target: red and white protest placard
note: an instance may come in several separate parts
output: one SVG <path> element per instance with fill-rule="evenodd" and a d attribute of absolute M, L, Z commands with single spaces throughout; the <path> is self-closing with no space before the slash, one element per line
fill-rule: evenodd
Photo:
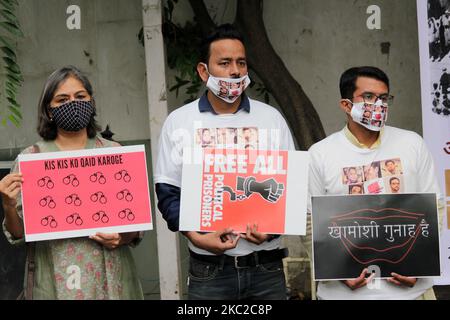
<path fill-rule="evenodd" d="M 92 149 L 84 150 L 19 155 L 19 167 L 24 179 L 22 187 L 22 200 L 26 241 L 35 241 L 79 237 L 92 235 L 97 232 L 116 233 L 149 230 L 153 228 L 152 224 L 145 150 L 144 145 L 134 146 Z"/>
<path fill-rule="evenodd" d="M 309 156 L 307 152 L 293 151 L 244 150 L 228 149 L 203 149 L 200 161 L 191 161 L 185 157 L 183 167 L 180 212 L 180 230 L 187 231 L 213 232 L 230 227 L 237 232 L 245 232 L 247 224 L 257 223 L 259 232 L 277 234 L 306 235 L 306 216 Z M 184 154 L 192 154 L 189 150 Z"/>

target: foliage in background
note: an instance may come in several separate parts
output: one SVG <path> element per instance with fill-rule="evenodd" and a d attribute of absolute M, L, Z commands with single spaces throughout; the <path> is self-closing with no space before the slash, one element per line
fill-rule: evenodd
<path fill-rule="evenodd" d="M 8 121 L 18 127 L 22 119 L 21 107 L 17 101 L 17 97 L 18 89 L 22 84 L 24 80 L 21 71 L 20 67 L 17 62 L 15 39 L 23 36 L 18 19 L 15 14 L 18 4 L 17 0 L 0 0 L 0 28 L 3 32 L 0 33 L 0 49 L 3 54 L 2 59 L 4 63 L 5 76 L 4 81 L 4 95 L 1 100 L 1 102 L 8 107 L 1 109 L 1 124 L 6 125 Z"/>
<path fill-rule="evenodd" d="M 197 73 L 196 67 L 199 60 L 199 49 L 201 45 L 202 37 L 202 29 L 195 17 L 193 22 L 187 22 L 183 27 L 173 22 L 173 12 L 175 5 L 179 0 L 165 0 L 163 11 L 163 35 L 167 53 L 167 57 L 168 67 L 173 70 L 176 70 L 178 74 L 175 78 L 175 84 L 168 89 L 171 92 L 175 91 L 177 98 L 181 89 L 184 88 L 184 92 L 189 98 L 183 102 L 188 103 L 197 99 L 198 93 L 202 86 L 202 82 Z M 269 103 L 270 97 L 270 93 L 263 84 L 252 79 L 250 86 L 251 88 L 255 87 L 256 92 L 263 97 L 266 103 Z M 144 45 L 143 32 L 142 28 L 138 36 L 143 46 Z"/>

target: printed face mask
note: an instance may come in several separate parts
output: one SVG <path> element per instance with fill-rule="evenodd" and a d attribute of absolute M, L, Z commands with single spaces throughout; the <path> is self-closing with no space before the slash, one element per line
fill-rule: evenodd
<path fill-rule="evenodd" d="M 62 129 L 66 131 L 74 132 L 78 131 L 87 127 L 93 113 L 94 109 L 91 101 L 87 101 L 75 100 L 66 103 L 60 106 L 55 108 L 51 108 L 51 112 L 54 120 L 58 128 Z"/>
<path fill-rule="evenodd" d="M 362 102 L 356 103 L 352 103 L 353 105 L 350 115 L 355 122 L 363 126 L 372 131 L 380 131 L 385 124 L 387 120 L 388 111 L 388 107 L 382 104 L 381 100 L 377 100 L 374 104 Z"/>
<path fill-rule="evenodd" d="M 215 95 L 219 98 L 228 103 L 234 103 L 242 94 L 249 85 L 251 81 L 247 73 L 244 77 L 233 79 L 235 78 L 220 78 L 212 76 L 208 70 L 209 77 L 206 85 L 209 90 Z"/>

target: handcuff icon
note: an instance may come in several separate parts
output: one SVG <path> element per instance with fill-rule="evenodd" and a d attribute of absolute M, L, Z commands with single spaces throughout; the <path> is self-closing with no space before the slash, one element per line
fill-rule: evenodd
<path fill-rule="evenodd" d="M 104 184 L 106 183 L 106 179 L 102 172 L 94 172 L 90 177 L 90 181 L 94 183 L 98 181 L 100 184 Z"/>
<path fill-rule="evenodd" d="M 72 184 L 73 187 L 77 187 L 79 185 L 79 181 L 75 175 L 73 174 L 71 174 L 63 178 L 63 183 L 66 185 Z"/>
<path fill-rule="evenodd" d="M 131 181 L 131 177 L 126 170 L 123 170 L 116 172 L 114 176 L 116 180 L 122 180 L 122 179 L 127 183 Z"/>
<path fill-rule="evenodd" d="M 119 212 L 118 215 L 120 219 L 125 219 L 126 217 L 129 221 L 133 221 L 135 218 L 135 216 L 133 212 L 128 208 Z"/>
<path fill-rule="evenodd" d="M 74 204 L 76 206 L 81 206 L 82 202 L 78 195 L 76 194 L 72 194 L 68 196 L 65 199 L 66 204 Z"/>
<path fill-rule="evenodd" d="M 49 176 L 45 176 L 37 181 L 37 185 L 40 187 L 42 187 L 46 186 L 48 189 L 52 189 L 54 187 L 54 183 L 53 182 Z"/>
<path fill-rule="evenodd" d="M 82 219 L 78 213 L 74 213 L 66 217 L 66 222 L 69 224 L 71 224 L 75 222 L 76 225 L 79 226 L 83 224 L 83 220 Z"/>
<path fill-rule="evenodd" d="M 44 227 L 49 225 L 52 228 L 56 228 L 58 224 L 57 223 L 57 222 L 53 215 L 49 215 L 41 219 L 41 225 L 44 226 Z"/>
<path fill-rule="evenodd" d="M 56 203 L 55 202 L 51 196 L 47 196 L 43 198 L 39 201 L 40 206 L 44 207 L 47 206 L 51 209 L 54 209 L 56 207 Z"/>
<path fill-rule="evenodd" d="M 90 198 L 92 202 L 97 202 L 98 200 L 101 204 L 105 204 L 107 203 L 107 199 L 103 192 L 99 191 L 93 194 L 92 194 Z"/>
<path fill-rule="evenodd" d="M 107 214 L 103 211 L 98 211 L 92 215 L 92 219 L 96 222 L 100 221 L 105 224 L 109 222 L 109 218 Z"/>
<path fill-rule="evenodd" d="M 133 196 L 132 195 L 128 189 L 126 189 L 119 191 L 116 195 L 116 196 L 118 200 L 123 200 L 124 198 L 127 202 L 131 202 L 133 200 Z"/>

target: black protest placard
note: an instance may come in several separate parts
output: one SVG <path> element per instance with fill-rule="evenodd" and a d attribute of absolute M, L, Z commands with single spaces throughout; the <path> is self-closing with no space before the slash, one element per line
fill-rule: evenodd
<path fill-rule="evenodd" d="M 322 196 L 312 197 L 313 247 L 315 280 L 340 280 L 357 278 L 364 268 L 368 267 L 372 270 L 379 270 L 378 277 L 382 278 L 391 277 L 392 272 L 405 276 L 418 277 L 440 276 L 439 237 L 436 194 L 398 194 L 391 195 Z"/>

